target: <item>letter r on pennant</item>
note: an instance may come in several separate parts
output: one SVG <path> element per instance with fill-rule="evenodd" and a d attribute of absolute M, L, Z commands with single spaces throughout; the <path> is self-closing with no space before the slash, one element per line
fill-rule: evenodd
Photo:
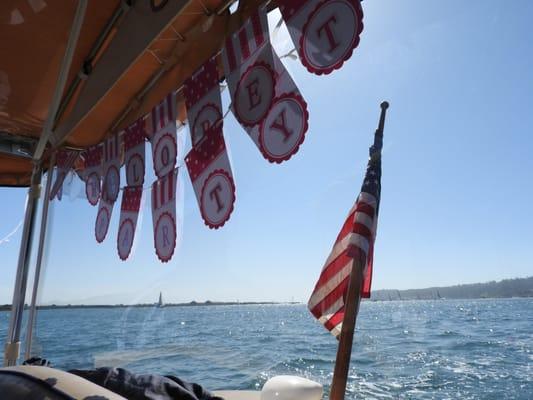
<path fill-rule="evenodd" d="M 220 212 L 224 207 L 224 205 L 221 200 L 219 192 L 221 192 L 222 188 L 220 183 L 216 183 L 218 184 L 210 191 L 210 199 L 215 201 L 217 205 L 217 212 Z"/>
<path fill-rule="evenodd" d="M 130 240 L 130 232 L 129 228 L 126 228 L 125 231 L 125 233 L 123 237 L 122 244 L 124 247 L 129 246 Z"/>
<path fill-rule="evenodd" d="M 168 232 L 168 227 L 167 225 L 163 225 L 162 227 L 163 239 L 163 246 L 166 247 L 170 245 L 170 241 L 168 238 L 169 230 Z"/>

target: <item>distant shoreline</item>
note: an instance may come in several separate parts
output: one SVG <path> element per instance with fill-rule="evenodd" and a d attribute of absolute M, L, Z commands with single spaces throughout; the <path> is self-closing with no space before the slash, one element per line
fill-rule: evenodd
<path fill-rule="evenodd" d="M 528 298 L 533 297 L 533 276 L 525 278 L 507 279 L 506 280 L 472 284 L 465 284 L 452 286 L 402 290 L 392 289 L 373 290 L 371 297 L 368 301 L 429 300 L 438 300 L 451 299 L 455 300 Z M 36 308 L 40 310 L 57 309 L 113 308 L 144 308 L 157 307 L 157 303 L 131 304 L 109 304 L 91 305 L 81 304 L 41 305 Z M 253 305 L 303 304 L 299 302 L 274 302 L 270 301 L 256 302 L 222 302 L 209 300 L 204 302 L 172 303 L 164 304 L 164 307 L 189 307 Z M 0 311 L 11 311 L 11 304 L 0 305 Z"/>
<path fill-rule="evenodd" d="M 91 305 L 83 304 L 74 304 L 58 305 L 57 304 L 36 306 L 38 310 L 61 309 L 82 309 L 93 308 L 97 309 L 106 308 L 145 308 L 158 307 L 157 303 L 144 303 L 142 304 L 108 304 L 110 305 L 102 304 Z M 195 307 L 218 306 L 249 305 L 272 305 L 295 304 L 302 304 L 298 302 L 216 302 L 212 301 L 200 302 L 192 301 L 187 303 L 170 303 L 164 304 L 162 308 L 179 307 Z M 0 306 L 0 311 L 11 311 L 11 304 L 5 304 Z M 25 308 L 26 309 L 30 308 L 26 303 Z"/>
<path fill-rule="evenodd" d="M 158 308 L 157 303 L 149 304 L 135 304 L 129 305 L 125 304 L 103 305 L 105 304 L 95 305 L 77 304 L 73 305 L 69 304 L 65 305 L 49 305 L 37 306 L 38 310 L 78 309 L 103 309 L 126 308 Z M 190 307 L 230 306 L 247 305 L 303 305 L 306 303 L 298 302 L 211 302 L 210 304 L 202 303 L 190 304 L 192 303 L 174 303 L 166 304 L 161 308 Z M 363 299 L 363 301 L 368 302 L 406 301 L 450 300 L 496 300 L 519 299 L 524 299 L 533 298 L 533 296 L 528 296 L 493 297 L 463 298 L 443 298 L 439 299 L 429 298 L 405 298 L 387 299 L 379 298 Z M 7 312 L 11 310 L 11 304 L 0 305 L 0 312 Z M 29 309 L 29 305 L 25 304 L 25 310 Z"/>

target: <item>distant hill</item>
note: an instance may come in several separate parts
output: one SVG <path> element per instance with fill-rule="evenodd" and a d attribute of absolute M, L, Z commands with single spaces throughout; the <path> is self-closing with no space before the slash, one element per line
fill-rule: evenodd
<path fill-rule="evenodd" d="M 445 287 L 434 287 L 422 289 L 395 290 L 393 289 L 377 290 L 372 293 L 371 300 L 421 300 L 445 298 L 446 299 L 461 299 L 494 298 L 527 297 L 533 297 L 533 276 L 526 278 L 507 279 L 498 282 L 494 281 L 483 283 L 458 285 Z"/>

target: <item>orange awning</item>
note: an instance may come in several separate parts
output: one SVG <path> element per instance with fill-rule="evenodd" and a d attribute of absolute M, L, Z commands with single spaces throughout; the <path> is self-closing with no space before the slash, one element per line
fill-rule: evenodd
<path fill-rule="evenodd" d="M 228 0 L 150 0 L 136 1 L 128 8 L 119 0 L 89 1 L 72 61 L 58 116 L 55 123 L 48 147 L 68 146 L 82 149 L 99 142 L 112 132 L 117 131 L 146 113 L 169 92 L 180 87 L 185 79 L 209 57 L 221 48 L 225 36 L 234 31 L 261 2 L 256 0 L 240 1 L 238 10 L 231 15 L 228 9 Z M 47 116 L 76 10 L 76 0 L 4 0 L 0 4 L 0 102 L 0 141 L 10 137 L 15 142 L 29 138 L 40 139 Z M 0 186 L 28 186 L 33 162 L 27 155 L 2 151 L 6 146 L 0 146 Z M 179 104 L 180 118 L 186 118 L 183 104 Z"/>

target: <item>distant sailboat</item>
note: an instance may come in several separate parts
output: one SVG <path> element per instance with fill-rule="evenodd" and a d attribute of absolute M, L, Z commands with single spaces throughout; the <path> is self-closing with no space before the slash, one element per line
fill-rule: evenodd
<path fill-rule="evenodd" d="M 162 292 L 160 292 L 159 299 L 156 305 L 159 309 L 160 308 L 164 307 L 162 296 Z"/>

